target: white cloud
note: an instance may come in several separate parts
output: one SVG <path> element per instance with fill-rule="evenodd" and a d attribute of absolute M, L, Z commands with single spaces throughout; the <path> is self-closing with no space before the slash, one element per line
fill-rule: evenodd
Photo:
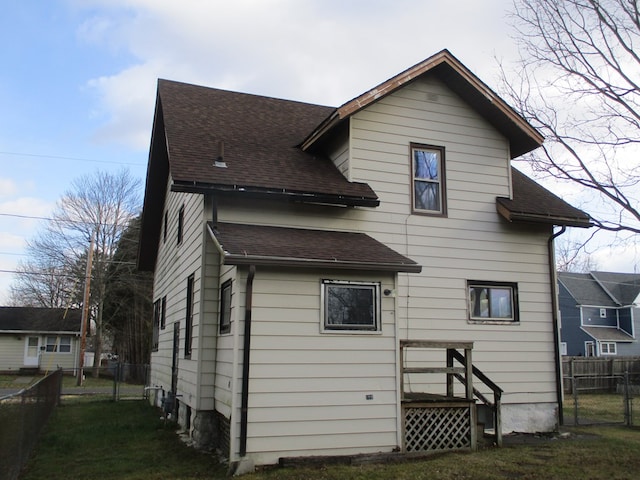
<path fill-rule="evenodd" d="M 73 3 L 80 9 L 92 8 L 90 15 L 77 32 L 83 42 L 100 45 L 112 52 L 125 52 L 136 59 L 134 64 L 117 72 L 90 80 L 87 85 L 101 97 L 97 114 L 105 116 L 105 124 L 95 137 L 102 141 L 117 141 L 139 149 L 148 148 L 157 77 L 240 91 L 337 106 L 443 48 L 448 48 L 478 74 L 498 71 L 495 63 L 490 61 L 494 53 L 508 48 L 502 11 L 511 6 L 509 0 L 459 1 L 454 9 L 441 3 L 421 0 L 400 0 L 396 2 L 358 1 L 239 0 L 228 2 L 189 0 L 178 2 L 171 0 L 95 0 Z M 482 42 L 475 41 L 474 36 L 482 36 Z"/>
<path fill-rule="evenodd" d="M 10 178 L 0 178 L 0 198 L 13 196 L 18 192 L 19 188 L 15 181 Z"/>

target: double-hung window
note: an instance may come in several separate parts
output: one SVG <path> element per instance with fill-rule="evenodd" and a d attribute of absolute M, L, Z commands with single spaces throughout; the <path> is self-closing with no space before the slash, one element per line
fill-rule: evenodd
<path fill-rule="evenodd" d="M 330 280 L 323 280 L 322 285 L 322 303 L 323 331 L 370 331 L 375 332 L 380 331 L 380 283 L 353 282 Z"/>
<path fill-rule="evenodd" d="M 479 281 L 468 281 L 468 289 L 469 319 L 473 321 L 488 322 L 486 321 L 505 322 L 519 322 L 517 284 L 513 283 L 506 283 Z"/>
<path fill-rule="evenodd" d="M 616 355 L 617 350 L 616 349 L 616 343 L 614 342 L 600 342 L 600 351 L 601 355 Z"/>
<path fill-rule="evenodd" d="M 413 212 L 420 213 L 438 215 L 446 215 L 446 210 L 445 181 L 444 168 L 444 148 L 440 147 L 417 145 L 419 144 L 411 144 L 412 169 L 412 182 Z"/>

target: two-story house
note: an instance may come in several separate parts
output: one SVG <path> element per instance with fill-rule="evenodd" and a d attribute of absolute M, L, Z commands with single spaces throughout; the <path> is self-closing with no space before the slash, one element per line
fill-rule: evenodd
<path fill-rule="evenodd" d="M 154 272 L 155 327 L 150 381 L 176 402 L 171 408 L 197 445 L 215 445 L 233 462 L 272 464 L 286 457 L 439 449 L 415 439 L 433 433 L 447 450 L 456 448 L 456 434 L 446 432 L 454 410 L 463 418 L 461 446 L 473 448 L 476 412 L 473 388 L 491 394 L 482 382 L 471 383 L 471 362 L 501 393 L 501 419 L 491 426 L 500 431 L 551 431 L 557 426 L 561 398 L 557 319 L 554 315 L 553 225 L 588 227 L 591 219 L 511 167 L 511 160 L 538 147 L 544 138 L 460 62 L 446 49 L 336 108 L 220 90 L 163 80 L 159 80 L 145 193 L 139 267 Z"/>
<path fill-rule="evenodd" d="M 605 272 L 593 271 L 589 273 L 576 273 L 562 272 L 558 274 L 559 287 L 558 291 L 561 316 L 561 354 L 573 356 L 609 356 L 614 355 L 629 356 L 640 355 L 640 345 L 636 336 L 640 329 L 640 274 Z"/>

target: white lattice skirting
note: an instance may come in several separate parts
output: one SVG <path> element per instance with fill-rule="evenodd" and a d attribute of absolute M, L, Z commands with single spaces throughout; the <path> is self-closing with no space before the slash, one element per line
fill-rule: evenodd
<path fill-rule="evenodd" d="M 471 427 L 471 412 L 468 406 L 462 407 L 404 407 L 404 447 L 406 452 L 451 450 L 470 449 L 472 436 Z"/>

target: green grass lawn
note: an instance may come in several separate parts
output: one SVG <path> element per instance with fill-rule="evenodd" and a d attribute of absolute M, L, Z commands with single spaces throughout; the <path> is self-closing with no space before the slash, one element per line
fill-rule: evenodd
<path fill-rule="evenodd" d="M 181 442 L 173 429 L 160 420 L 158 411 L 142 401 L 95 401 L 85 402 L 65 401 L 59 406 L 45 429 L 34 454 L 21 480 L 94 479 L 108 480 L 113 479 L 181 479 L 222 478 L 226 469 L 211 455 L 198 452 Z"/>
<path fill-rule="evenodd" d="M 79 402 L 65 401 L 54 414 L 21 480 L 96 479 L 144 480 L 222 478 L 226 477 L 227 467 L 217 462 L 212 455 L 198 452 L 184 445 L 173 430 L 162 422 L 157 411 L 142 401 L 111 402 L 107 401 Z M 252 480 L 278 479 L 293 480 L 312 479 L 316 480 L 439 479 L 559 479 L 587 478 L 592 479 L 636 479 L 640 468 L 640 430 L 621 427 L 581 427 L 573 429 L 571 439 L 544 440 L 531 444 L 484 450 L 473 453 L 456 453 L 435 455 L 427 459 L 380 465 L 376 464 L 356 466 L 330 466 L 307 468 L 270 469 L 243 477 Z"/>

